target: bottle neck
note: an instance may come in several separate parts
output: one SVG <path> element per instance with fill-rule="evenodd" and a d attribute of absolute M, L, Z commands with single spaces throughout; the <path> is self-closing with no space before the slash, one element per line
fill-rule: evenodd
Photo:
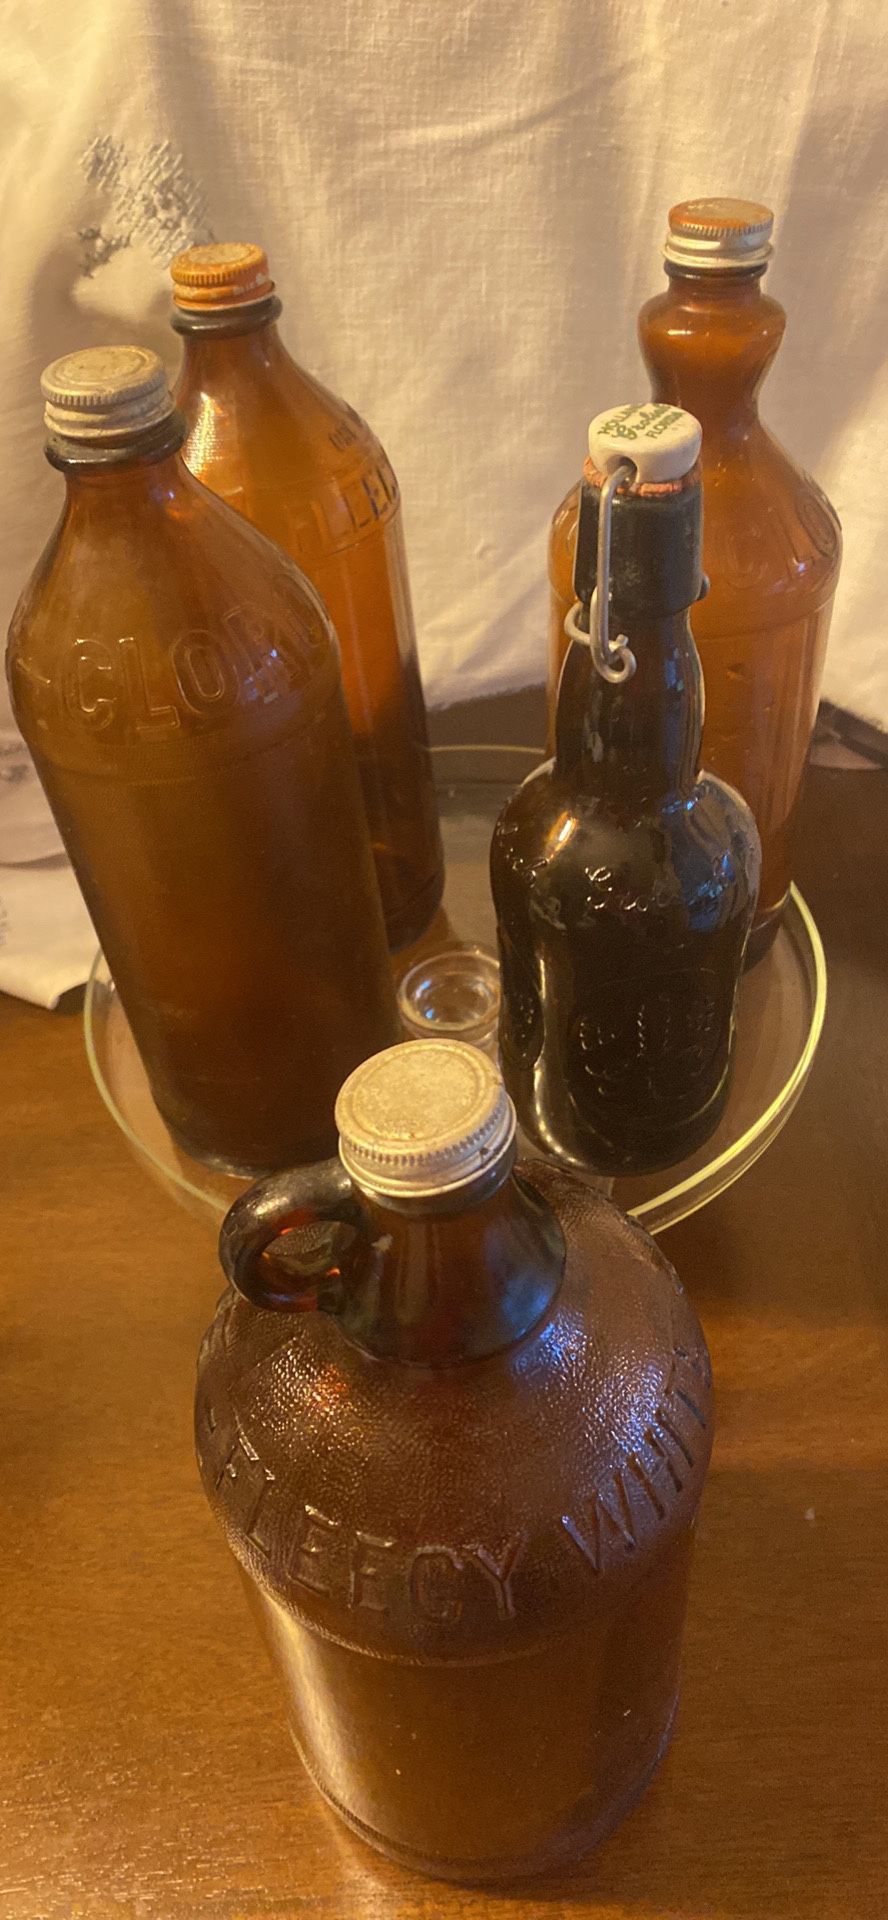
<path fill-rule="evenodd" d="M 574 642 L 566 658 L 556 707 L 556 774 L 574 787 L 628 809 L 660 807 L 689 798 L 698 774 L 703 712 L 703 694 L 700 661 L 685 611 L 627 630 L 615 605 L 611 614 L 611 634 L 625 633 L 637 664 L 632 678 L 614 686 L 597 673 L 589 648 Z"/>
<path fill-rule="evenodd" d="M 426 1366 L 446 1366 L 480 1358 L 519 1341 L 547 1312 L 561 1284 L 565 1254 L 562 1230 L 547 1204 L 522 1176 L 511 1171 L 491 1189 L 489 1182 L 474 1201 L 460 1194 L 446 1200 L 393 1204 L 378 1196 L 360 1194 L 363 1224 L 342 1274 L 342 1287 L 333 1309 L 345 1332 L 363 1348 L 381 1358 Z"/>
<path fill-rule="evenodd" d="M 768 266 L 759 264 L 752 267 L 694 270 L 693 266 L 664 261 L 664 269 L 672 292 L 684 298 L 720 302 L 735 306 L 754 306 L 760 302 L 763 291 L 762 281 Z"/>
<path fill-rule="evenodd" d="M 713 437 L 742 437 L 758 426 L 758 393 L 781 342 L 785 325 L 785 312 L 762 288 L 763 266 L 743 272 L 692 272 L 667 265 L 668 291 L 643 307 L 639 327 L 641 347 L 651 375 L 653 399 L 679 405 L 696 415 L 703 427 L 703 458 L 711 457 Z"/>

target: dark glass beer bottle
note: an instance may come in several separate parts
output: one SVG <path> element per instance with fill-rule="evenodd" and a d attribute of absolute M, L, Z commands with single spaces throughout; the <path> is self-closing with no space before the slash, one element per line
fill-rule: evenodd
<path fill-rule="evenodd" d="M 244 1574 L 249 1602 L 283 1683 L 294 1740 L 313 1781 L 354 1830 L 391 1857 L 437 1876 L 481 1882 L 546 1869 L 594 1844 L 630 1809 L 655 1769 L 674 1724 L 692 1533 L 711 1444 L 710 1368 L 702 1332 L 670 1266 L 643 1232 L 569 1173 L 536 1161 L 514 1167 L 515 1115 L 492 1061 L 458 1042 L 420 1042 L 388 1051 L 355 1071 L 338 1102 L 341 1164 L 265 1181 L 234 1206 L 221 1233 L 222 1264 L 245 1298 L 228 1291 L 204 1342 L 198 1369 L 195 1434 L 205 1491 Z M 315 1260 L 292 1253 L 307 1226 L 315 1239 Z"/>
<path fill-rule="evenodd" d="M 162 1116 L 183 1149 L 212 1163 L 246 1173 L 324 1157 L 334 1146 L 333 1102 L 345 1072 L 399 1033 L 384 928 L 341 687 L 335 636 L 316 593 L 284 555 L 193 480 L 178 451 L 184 434 L 157 357 L 136 347 L 72 353 L 45 373 L 49 459 L 65 476 L 63 515 L 13 616 L 8 657 L 13 703 L 109 963 Z"/>
<path fill-rule="evenodd" d="M 491 872 L 501 958 L 501 1049 L 504 1077 L 529 1139 L 571 1164 L 611 1175 L 649 1172 L 675 1163 L 700 1146 L 716 1126 L 727 1098 L 732 1064 L 736 995 L 756 897 L 760 851 L 751 812 L 735 792 L 699 767 L 703 683 L 687 612 L 701 592 L 700 426 L 677 408 L 618 408 L 594 421 L 581 500 L 575 579 L 580 634 L 566 656 L 557 702 L 555 757 L 531 775 L 505 806 L 493 834 Z M 607 642 L 608 619 L 621 639 Z"/>
<path fill-rule="evenodd" d="M 276 323 L 281 309 L 262 249 L 233 243 L 195 247 L 174 259 L 175 327 L 183 338 L 184 358 L 176 400 L 189 425 L 183 454 L 195 475 L 289 553 L 321 594 L 340 640 L 343 677 L 390 945 L 395 949 L 417 940 L 434 917 L 443 890 L 443 860 L 412 614 L 397 481 L 383 449 L 361 418 L 294 363 L 279 337 Z"/>
<path fill-rule="evenodd" d="M 640 310 L 639 336 L 656 400 L 689 409 L 703 425 L 704 563 L 711 590 L 693 617 L 707 687 L 702 763 L 744 795 L 756 819 L 762 846 L 762 880 L 749 957 L 763 954 L 776 933 L 792 877 L 794 827 L 818 700 L 830 619 L 841 559 L 841 533 L 836 514 L 818 486 L 789 456 L 759 420 L 757 394 L 784 335 L 785 310 L 762 291 L 774 218 L 767 208 L 737 200 L 690 201 L 671 209 L 665 255 L 669 287 Z M 570 608 L 578 491 L 574 487 L 554 518 L 550 552 L 552 604 L 550 685 L 553 699 L 566 642 L 562 623 Z"/>

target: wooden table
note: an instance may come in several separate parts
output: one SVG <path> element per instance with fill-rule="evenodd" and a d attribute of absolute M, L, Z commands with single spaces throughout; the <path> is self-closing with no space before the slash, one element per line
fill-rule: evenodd
<path fill-rule="evenodd" d="M 719 1433 L 700 1529 L 688 1633 L 683 1704 L 674 1748 L 640 1809 L 577 1875 L 501 1898 L 427 1883 L 380 1860 L 347 1834 L 314 1795 L 291 1750 L 271 1673 L 255 1640 L 234 1572 L 199 1492 L 189 1432 L 194 1353 L 220 1285 L 210 1235 L 149 1184 L 105 1113 L 87 1075 L 80 1020 L 2 1001 L 4 1302 L 2 1315 L 3 1737 L 0 1747 L 0 1915 L 3 1920 L 235 1920 L 314 1915 L 354 1920 L 596 1915 L 601 1920 L 876 1920 L 888 1911 L 888 1378 L 886 1374 L 886 1085 L 888 1065 L 888 774 L 816 771 L 808 793 L 800 880 L 822 926 L 830 967 L 830 1007 L 822 1050 L 800 1109 L 777 1144 L 742 1183 L 664 1240 L 702 1314 L 717 1371 Z"/>

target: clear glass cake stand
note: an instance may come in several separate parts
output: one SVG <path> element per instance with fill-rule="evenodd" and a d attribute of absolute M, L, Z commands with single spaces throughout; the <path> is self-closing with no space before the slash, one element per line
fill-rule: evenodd
<path fill-rule="evenodd" d="M 735 1070 L 731 1096 L 718 1130 L 701 1151 L 663 1174 L 613 1183 L 613 1197 L 654 1233 L 705 1206 L 753 1165 L 787 1122 L 809 1074 L 823 1026 L 826 1001 L 826 964 L 815 921 L 801 896 L 794 888 L 781 929 L 769 954 L 742 980 Z M 513 747 L 463 746 L 433 750 L 448 871 L 442 909 L 421 945 L 396 961 L 398 977 L 441 949 L 491 951 L 496 943 L 487 872 L 491 828 L 506 797 L 540 759 L 535 750 Z M 103 956 L 97 955 L 84 1001 L 86 1046 L 92 1072 L 106 1106 L 140 1162 L 177 1202 L 216 1226 L 245 1181 L 202 1166 L 177 1149 L 155 1107 L 130 1030 Z M 480 1044 L 496 1044 L 479 1029 Z"/>

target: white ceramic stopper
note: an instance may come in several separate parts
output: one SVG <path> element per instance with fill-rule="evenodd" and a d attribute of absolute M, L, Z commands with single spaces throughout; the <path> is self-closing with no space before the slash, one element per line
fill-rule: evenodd
<path fill-rule="evenodd" d="M 691 470 L 699 456 L 703 430 L 693 415 L 668 403 L 652 403 L 618 406 L 598 415 L 589 426 L 589 451 L 594 468 L 606 476 L 622 462 L 629 460 L 636 466 L 635 485 L 662 483 L 679 479 Z"/>

